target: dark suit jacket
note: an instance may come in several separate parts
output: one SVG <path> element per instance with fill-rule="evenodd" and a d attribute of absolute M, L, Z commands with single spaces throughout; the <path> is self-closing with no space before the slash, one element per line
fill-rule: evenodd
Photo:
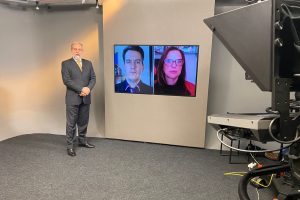
<path fill-rule="evenodd" d="M 67 105 L 78 105 L 82 103 L 86 104 L 90 104 L 91 102 L 91 93 L 88 95 L 84 97 L 79 96 L 83 87 L 87 87 L 91 90 L 92 90 L 96 82 L 96 78 L 92 64 L 89 60 L 82 59 L 82 73 L 79 67 L 73 58 L 72 58 L 62 62 L 62 67 L 61 71 L 63 82 L 66 86 L 66 88 L 67 88 L 65 101 Z"/>
<path fill-rule="evenodd" d="M 133 93 L 142 94 L 151 94 L 153 93 L 153 89 L 152 87 L 145 84 L 140 81 L 138 85 L 138 89 L 135 89 L 137 90 Z M 132 93 L 128 90 L 128 86 L 129 86 L 126 80 L 120 83 L 115 85 L 115 92 L 124 93 Z"/>

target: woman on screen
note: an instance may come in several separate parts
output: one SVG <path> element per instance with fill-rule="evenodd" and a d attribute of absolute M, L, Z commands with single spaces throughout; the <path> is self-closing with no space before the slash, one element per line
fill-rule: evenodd
<path fill-rule="evenodd" d="M 170 47 L 164 51 L 158 63 L 156 76 L 156 80 L 154 92 L 156 94 L 165 95 L 188 96 L 195 96 L 195 85 L 185 80 L 186 72 L 186 60 L 183 51 L 175 47 Z"/>

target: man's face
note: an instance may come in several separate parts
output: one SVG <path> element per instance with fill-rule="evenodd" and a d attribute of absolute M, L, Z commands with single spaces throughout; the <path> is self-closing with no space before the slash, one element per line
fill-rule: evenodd
<path fill-rule="evenodd" d="M 83 52 L 82 45 L 76 43 L 72 45 L 71 50 L 73 57 L 77 59 L 80 58 L 81 58 Z"/>
<path fill-rule="evenodd" d="M 126 79 L 129 81 L 137 83 L 139 82 L 141 74 L 144 68 L 143 61 L 140 53 L 136 51 L 128 50 L 125 55 L 125 59 L 124 62 Z"/>

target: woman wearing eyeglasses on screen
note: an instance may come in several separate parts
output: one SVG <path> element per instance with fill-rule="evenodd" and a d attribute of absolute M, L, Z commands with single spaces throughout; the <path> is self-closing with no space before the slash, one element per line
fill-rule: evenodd
<path fill-rule="evenodd" d="M 157 68 L 156 76 L 157 80 L 156 80 L 154 92 L 155 94 L 164 95 L 187 96 L 195 96 L 195 85 L 185 80 L 186 72 L 186 62 L 185 57 L 183 51 L 175 47 L 170 47 L 164 51 L 159 61 Z"/>

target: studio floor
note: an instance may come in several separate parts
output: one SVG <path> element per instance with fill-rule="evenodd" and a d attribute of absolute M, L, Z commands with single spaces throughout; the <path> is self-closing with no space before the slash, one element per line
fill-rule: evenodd
<path fill-rule="evenodd" d="M 226 199 L 231 200 L 239 199 L 237 190 L 240 177 L 236 176 L 224 176 L 225 172 L 248 171 L 247 164 L 228 164 L 228 156 L 220 156 L 218 150 L 212 150 L 145 143 L 96 138 L 90 138 L 90 142 L 97 146 L 93 149 L 76 148 L 77 157 L 71 157 L 67 155 L 65 145 L 65 137 L 61 135 L 43 134 L 29 134 L 8 139 L 0 142 L 0 200 L 72 200 L 76 199 L 91 200 L 212 200 Z M 272 199 L 273 195 L 270 189 L 262 189 L 257 191 L 250 185 L 248 191 L 251 199 L 266 199 Z M 239 157 L 246 162 L 246 157 Z"/>

